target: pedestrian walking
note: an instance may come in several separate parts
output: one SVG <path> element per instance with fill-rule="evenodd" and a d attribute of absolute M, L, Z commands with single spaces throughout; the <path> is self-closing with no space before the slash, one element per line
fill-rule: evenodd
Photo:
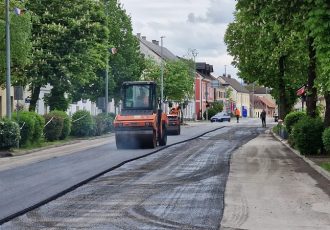
<path fill-rule="evenodd" d="M 238 108 L 235 108 L 234 114 L 235 114 L 237 121 L 237 123 L 239 123 L 240 111 Z"/>
<path fill-rule="evenodd" d="M 263 110 L 260 115 L 260 116 L 262 123 L 262 127 L 266 127 L 266 112 L 263 108 Z"/>

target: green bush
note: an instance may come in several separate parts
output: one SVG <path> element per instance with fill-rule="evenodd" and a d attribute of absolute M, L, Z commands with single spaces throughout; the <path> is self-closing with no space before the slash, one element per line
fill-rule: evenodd
<path fill-rule="evenodd" d="M 211 117 L 218 113 L 217 110 L 216 110 L 213 108 L 209 108 L 208 111 L 208 119 L 209 121 Z M 205 120 L 206 118 L 206 111 L 204 111 L 203 116 Z"/>
<path fill-rule="evenodd" d="M 96 124 L 96 128 L 95 135 L 99 136 L 100 135 L 110 132 L 113 130 L 113 126 L 114 114 L 99 113 L 94 119 Z"/>
<path fill-rule="evenodd" d="M 330 152 L 330 127 L 329 127 L 325 129 L 322 135 L 322 139 L 324 147 L 327 152 Z"/>
<path fill-rule="evenodd" d="M 59 139 L 62 140 L 66 139 L 69 135 L 71 131 L 71 120 L 68 114 L 63 111 L 54 110 L 55 111 L 51 111 L 49 114 L 57 117 L 61 117 L 63 120 L 63 127 Z"/>
<path fill-rule="evenodd" d="M 36 134 L 35 133 L 35 129 L 37 121 L 35 112 L 24 111 L 20 111 L 18 114 L 18 116 L 15 112 L 13 115 L 13 120 L 14 120 L 19 124 L 20 130 L 20 134 L 21 138 L 20 142 L 20 146 L 26 146 L 31 144 L 34 143 L 35 140 L 34 139 Z"/>
<path fill-rule="evenodd" d="M 293 127 L 292 132 L 292 136 L 295 147 L 297 147 L 301 154 L 316 154 L 322 147 L 322 134 L 324 129 L 322 120 L 319 118 L 312 118 L 307 116 L 305 117 L 300 119 Z"/>
<path fill-rule="evenodd" d="M 64 119 L 60 116 L 59 116 L 55 113 L 51 113 L 44 115 L 44 116 L 46 124 L 44 128 L 44 135 L 47 141 L 54 141 L 59 139 L 62 134 Z"/>
<path fill-rule="evenodd" d="M 295 124 L 302 118 L 306 117 L 306 113 L 304 112 L 296 111 L 298 112 L 292 112 L 286 115 L 285 120 L 284 118 L 284 123 L 286 127 L 289 134 L 291 133 L 292 129 L 292 128 L 294 125 Z"/>
<path fill-rule="evenodd" d="M 92 134 L 93 132 L 93 122 L 92 117 L 88 111 L 82 110 L 74 113 L 72 117 L 72 128 L 71 133 L 73 136 L 80 137 L 88 136 Z"/>
<path fill-rule="evenodd" d="M 0 149 L 8 149 L 12 147 L 16 147 L 18 144 L 20 137 L 20 132 L 19 125 L 15 122 L 7 119 L 4 119 L 0 120 Z"/>
<path fill-rule="evenodd" d="M 45 122 L 45 121 L 44 117 L 34 112 L 30 112 L 34 114 L 35 121 L 34 130 L 33 139 L 33 143 L 40 143 L 43 138 L 43 133 Z"/>

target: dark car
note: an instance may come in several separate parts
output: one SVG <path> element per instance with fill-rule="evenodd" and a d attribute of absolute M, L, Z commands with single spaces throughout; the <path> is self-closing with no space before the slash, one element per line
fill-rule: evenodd
<path fill-rule="evenodd" d="M 222 112 L 220 112 L 210 118 L 210 121 L 213 122 L 221 122 L 226 121 L 230 122 L 231 118 L 230 115 L 226 114 L 228 113 Z"/>

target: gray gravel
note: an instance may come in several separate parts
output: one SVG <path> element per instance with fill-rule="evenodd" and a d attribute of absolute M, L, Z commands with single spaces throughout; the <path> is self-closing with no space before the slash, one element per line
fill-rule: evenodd
<path fill-rule="evenodd" d="M 211 133 L 201 138 L 172 147 L 150 156 L 127 164 L 45 205 L 2 225 L 0 229 L 130 229 L 219 229 L 224 207 L 223 204 L 225 187 L 229 171 L 229 162 L 232 152 L 238 147 L 257 136 L 263 130 L 259 128 L 236 127 L 232 128 L 225 128 Z"/>

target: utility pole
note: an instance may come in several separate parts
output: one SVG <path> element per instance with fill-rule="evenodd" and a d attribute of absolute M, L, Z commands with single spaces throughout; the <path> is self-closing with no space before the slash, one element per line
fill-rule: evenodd
<path fill-rule="evenodd" d="M 194 62 L 194 66 L 193 75 L 195 81 L 196 75 L 196 57 L 198 53 L 196 49 L 192 49 L 191 52 L 192 57 L 193 56 Z M 197 102 L 195 101 L 197 100 L 196 97 L 196 86 L 194 89 L 195 94 L 194 92 L 194 96 L 195 98 L 194 103 L 195 115 L 195 120 L 197 120 L 196 105 Z M 201 91 L 200 93 L 202 93 Z"/>
<path fill-rule="evenodd" d="M 10 21 L 9 4 L 9 0 L 6 0 L 6 44 L 6 112 L 7 118 L 11 119 L 11 92 L 10 94 L 11 88 L 11 78 L 10 73 L 11 75 L 10 62 L 11 58 L 10 57 Z"/>
<path fill-rule="evenodd" d="M 228 65 L 224 65 L 225 67 L 225 78 L 227 76 L 226 71 L 226 66 Z"/>
<path fill-rule="evenodd" d="M 106 58 L 105 81 L 105 103 L 104 110 L 105 108 L 105 113 L 108 114 L 108 95 L 109 83 L 108 85 L 109 79 L 109 49 L 107 46 L 106 51 Z M 104 3 L 106 4 L 105 8 L 106 18 L 106 23 L 108 27 L 108 3 Z"/>
<path fill-rule="evenodd" d="M 166 37 L 164 36 L 159 37 L 161 38 L 161 106 L 163 110 L 164 95 L 164 91 L 163 93 L 164 88 L 163 81 L 164 64 L 163 55 L 163 39 Z"/>

